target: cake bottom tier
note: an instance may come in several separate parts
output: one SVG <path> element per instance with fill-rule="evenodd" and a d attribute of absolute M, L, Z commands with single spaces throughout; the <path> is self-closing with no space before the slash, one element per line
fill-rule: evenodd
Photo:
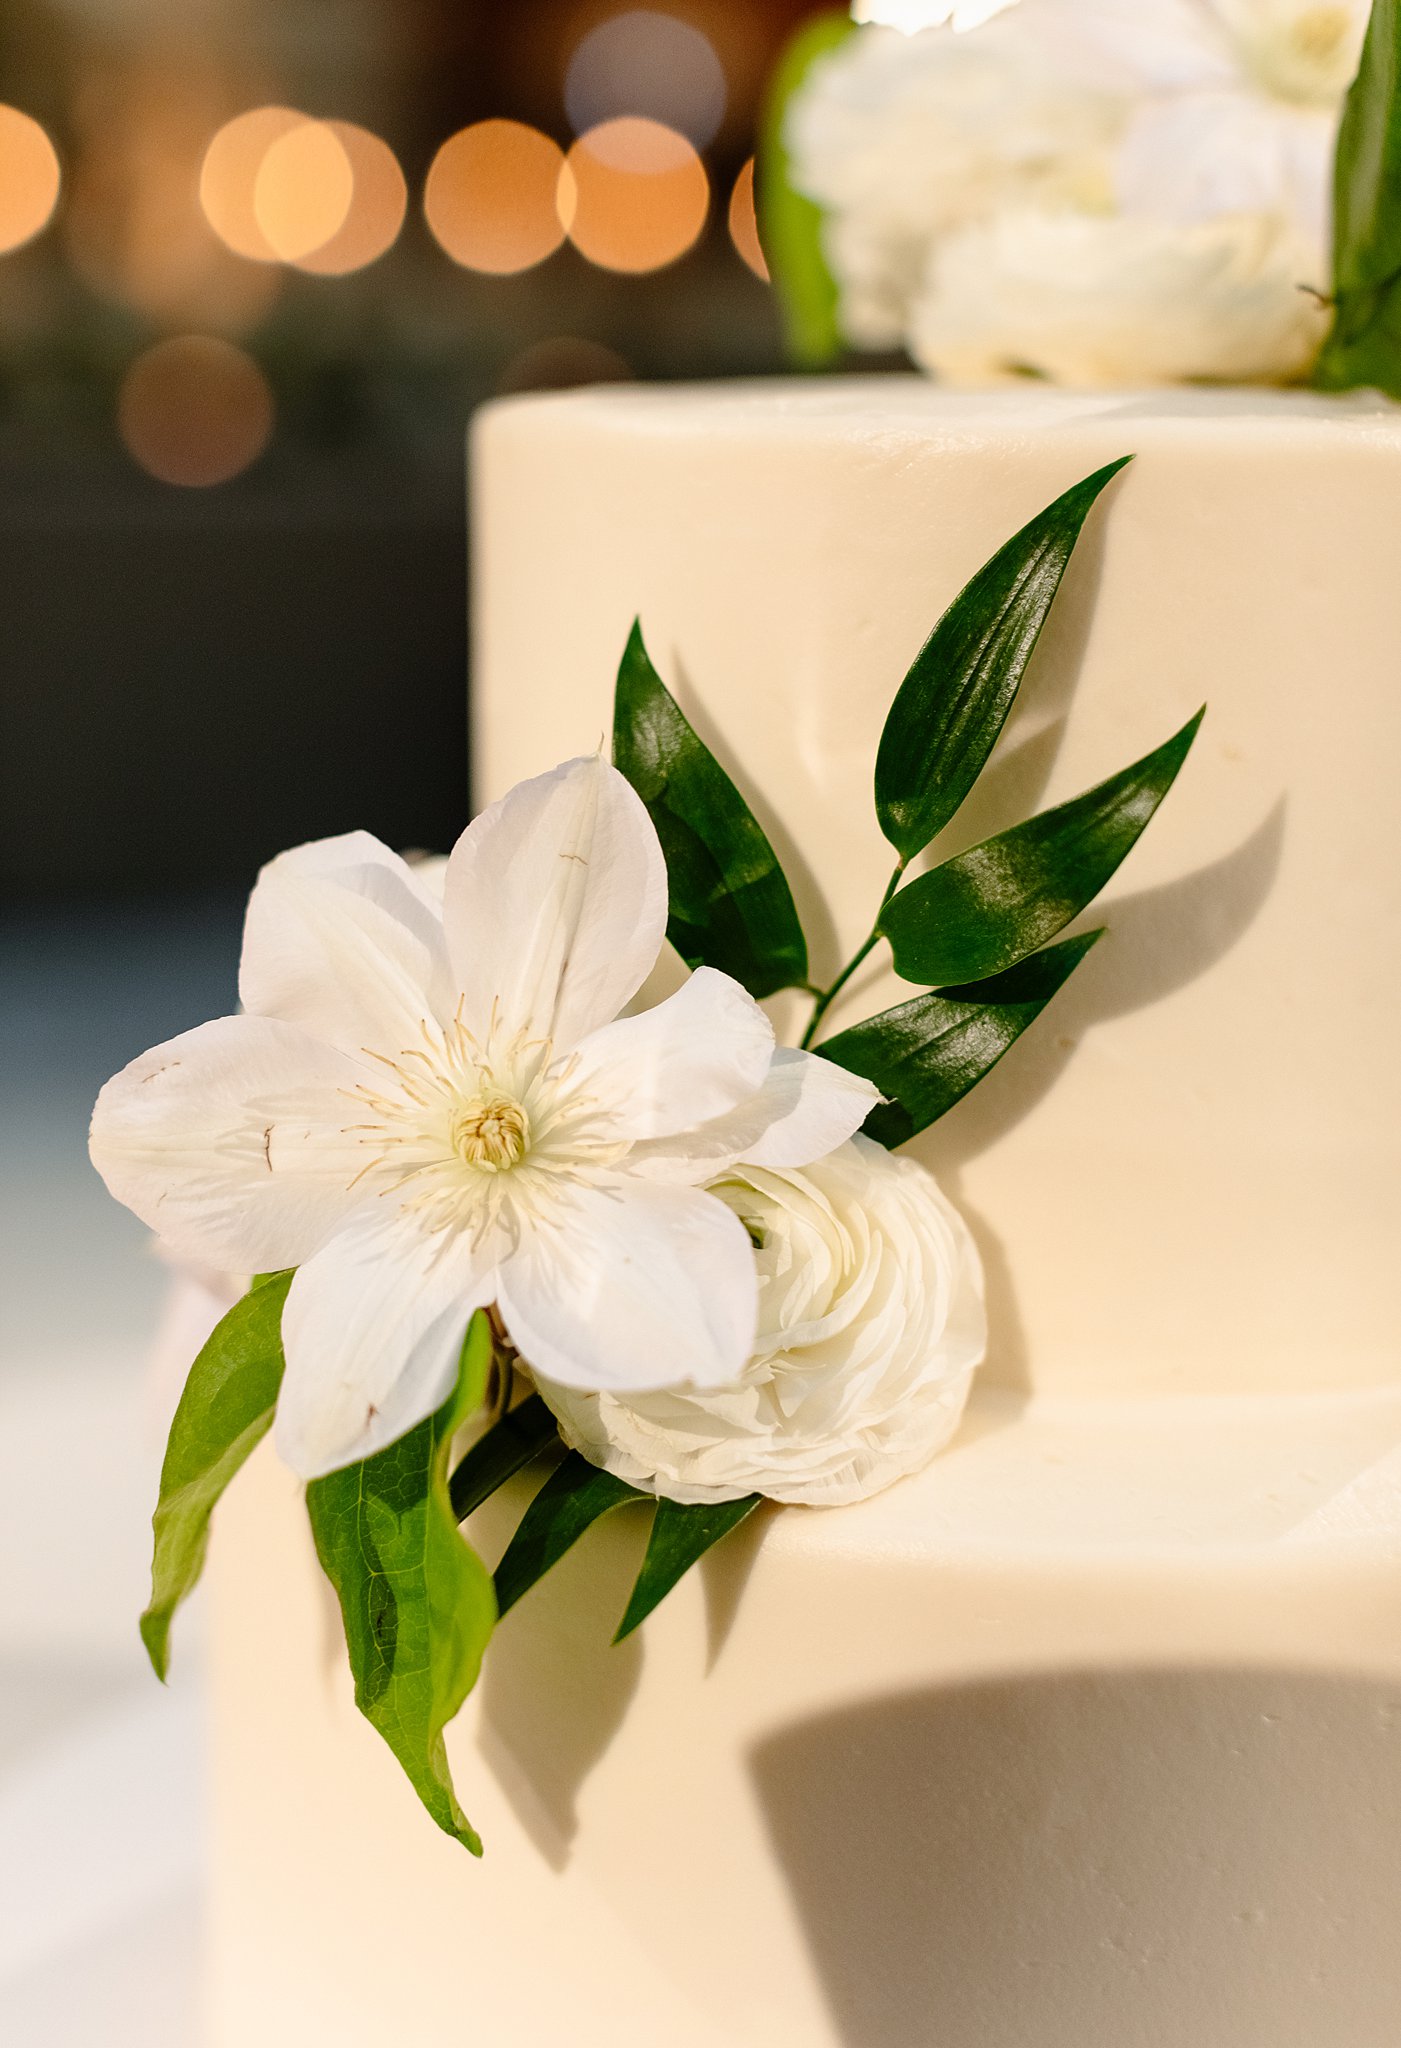
<path fill-rule="evenodd" d="M 449 1739 L 461 1799 L 487 1843 L 481 1865 L 435 1831 L 352 1700 L 334 1604 L 317 1571 L 295 1484 L 262 1452 L 222 1509 L 215 1541 L 214 1917 L 211 1988 L 213 2048 L 363 2048 L 462 2041 L 488 2048 L 563 2041 L 582 2048 L 1215 2048 L 1395 2048 L 1401 1994 L 1401 1463 L 1401 1392 L 1328 1399 L 976 1402 L 962 1438 L 926 1475 L 854 1510 L 762 1513 L 694 1572 L 635 1639 L 611 1649 L 646 1525 L 628 1509 L 601 1526 L 501 1624 L 480 1687 Z M 494 1557 L 526 1496 L 521 1490 L 483 1510 L 473 1534 Z"/>

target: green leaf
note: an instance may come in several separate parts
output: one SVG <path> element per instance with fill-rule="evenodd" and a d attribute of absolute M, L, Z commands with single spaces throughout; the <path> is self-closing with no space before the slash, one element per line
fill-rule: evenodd
<path fill-rule="evenodd" d="M 807 947 L 789 886 L 769 841 L 738 790 L 686 720 L 649 659 L 639 625 L 634 627 L 620 668 L 615 702 L 614 761 L 647 806 L 666 858 L 670 894 L 669 939 L 689 966 L 707 965 L 730 974 L 758 999 L 807 980 Z"/>
<path fill-rule="evenodd" d="M 494 1352 L 489 1320 L 479 1313 L 468 1328 L 456 1391 L 435 1416 L 369 1460 L 312 1482 L 306 1499 L 319 1558 L 340 1599 L 357 1705 L 394 1753 L 435 1823 L 477 1855 L 482 1847 L 456 1799 L 443 1734 L 473 1687 L 496 1616 L 490 1575 L 463 1538 L 448 1495 L 447 1469 L 453 1436 L 483 1401 Z"/>
<path fill-rule="evenodd" d="M 933 869 L 894 896 L 882 913 L 878 928 L 892 943 L 897 971 L 907 981 L 942 985 L 979 981 L 1008 969 L 1050 940 L 1098 894 L 1130 851 L 1174 781 L 1205 714 L 1200 710 L 1173 738 L 1139 762 L 1073 800 L 981 844 Z"/>
<path fill-rule="evenodd" d="M 171 1427 L 153 1523 L 155 1537 L 151 1600 L 139 1623 L 142 1638 L 157 1675 L 164 1680 L 168 1673 L 170 1632 L 175 1610 L 197 1584 L 205 1562 L 211 1514 L 226 1488 L 272 1424 L 284 1368 L 280 1331 L 282 1310 L 293 1275 L 287 1272 L 262 1278 L 222 1319 L 193 1365 Z"/>
<path fill-rule="evenodd" d="M 452 1476 L 450 1494 L 453 1514 L 462 1523 L 506 1482 L 559 1439 L 555 1418 L 539 1395 L 532 1395 L 498 1422 L 470 1448 Z"/>
<path fill-rule="evenodd" d="M 916 658 L 895 699 L 878 750 L 875 784 L 878 819 L 885 836 L 906 861 L 921 852 L 953 818 L 978 778 L 1002 730 L 1088 514 L 1109 481 L 1133 458 L 1126 455 L 1078 483 L 1032 520 L 979 571 L 944 614 Z"/>
<path fill-rule="evenodd" d="M 784 319 L 786 344 L 792 361 L 805 368 L 819 368 L 837 359 L 845 348 L 838 317 L 839 295 L 823 246 L 824 210 L 795 187 L 785 132 L 789 106 L 816 64 L 857 31 L 847 10 L 820 15 L 800 28 L 779 60 L 761 131 L 757 196 L 761 238 Z"/>
<path fill-rule="evenodd" d="M 554 1566 L 601 1516 L 633 1500 L 652 1500 L 577 1454 L 570 1453 L 533 1500 L 497 1569 L 495 1580 L 498 1610 L 502 1616 Z"/>
<path fill-rule="evenodd" d="M 1058 992 L 1103 933 L 1098 931 L 1070 939 L 1030 957 L 1004 973 L 964 988 L 948 988 L 909 1001 L 821 1043 L 820 1055 L 872 1081 L 888 1099 L 872 1112 L 865 1125 L 865 1133 L 892 1150 L 909 1140 L 941 1117 L 986 1076 Z"/>
<path fill-rule="evenodd" d="M 1334 183 L 1334 321 L 1315 370 L 1315 383 L 1327 390 L 1372 386 L 1401 397 L 1401 0 L 1374 0 L 1358 73 L 1348 95 L 1339 132 Z"/>
<path fill-rule="evenodd" d="M 644 1562 L 614 1642 L 621 1642 L 644 1622 L 686 1573 L 717 1543 L 743 1523 L 761 1503 L 762 1495 L 756 1494 L 720 1504 L 683 1505 L 666 1499 L 660 1499 Z"/>

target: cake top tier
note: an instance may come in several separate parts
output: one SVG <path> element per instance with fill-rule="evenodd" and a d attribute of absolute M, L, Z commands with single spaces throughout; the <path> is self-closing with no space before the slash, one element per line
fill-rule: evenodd
<path fill-rule="evenodd" d="M 1401 445 L 1401 407 L 1370 390 L 1333 396 L 1310 391 L 1233 387 L 1158 389 L 1138 392 L 1070 391 L 1034 381 L 986 392 L 944 389 L 917 375 L 872 377 L 789 378 L 689 384 L 613 385 L 505 400 L 492 410 L 504 414 L 531 407 L 542 423 L 560 413 L 613 432 L 666 436 L 670 442 L 688 435 L 742 435 L 750 441 L 800 435 L 806 440 L 887 442 L 891 436 L 911 436 L 925 446 L 978 444 L 1022 434 L 1039 436 L 1103 426 L 1119 430 L 1140 447 L 1165 436 L 1256 437 L 1345 435 L 1353 442 L 1375 438 Z"/>

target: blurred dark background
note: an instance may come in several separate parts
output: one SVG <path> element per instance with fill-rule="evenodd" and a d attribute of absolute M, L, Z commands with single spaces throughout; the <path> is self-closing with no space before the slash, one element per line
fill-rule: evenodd
<path fill-rule="evenodd" d="M 608 379 L 723 376 L 781 369 L 778 323 L 754 233 L 750 167 L 765 82 L 781 45 L 814 6 L 801 0 L 691 0 L 640 10 L 596 0 L 520 0 L 509 8 L 454 0 L 3 0 L 0 50 L 0 898 L 13 920 L 54 906 L 244 888 L 262 858 L 300 839 L 363 824 L 398 846 L 446 847 L 466 821 L 466 552 L 463 436 L 472 408 L 495 393 Z"/>

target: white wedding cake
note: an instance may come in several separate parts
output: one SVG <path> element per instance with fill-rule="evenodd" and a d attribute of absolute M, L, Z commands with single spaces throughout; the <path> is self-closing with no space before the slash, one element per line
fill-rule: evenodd
<path fill-rule="evenodd" d="M 953 829 L 964 845 L 1098 781 L 1210 702 L 1206 725 L 1168 806 L 1108 895 L 1107 937 L 1023 1046 L 914 1147 L 972 1224 L 987 1270 L 992 1345 L 961 1434 L 922 1474 L 852 1508 L 763 1510 L 689 1575 L 635 1638 L 609 1646 L 640 1552 L 632 1509 L 610 1517 L 501 1623 L 479 1689 L 448 1737 L 457 1784 L 488 1851 L 481 1866 L 425 1821 L 387 1747 L 355 1710 L 334 1601 L 318 1570 L 295 1483 L 264 1450 L 221 1510 L 217 1544 L 213 2037 L 218 2048 L 371 2048 L 442 2041 L 709 2048 L 1394 2048 L 1401 1991 L 1394 1899 L 1401 1890 L 1401 1063 L 1395 1054 L 1401 998 L 1401 411 L 1373 397 L 1236 391 L 1079 395 L 1034 385 L 977 397 L 903 378 L 606 391 L 491 407 L 475 438 L 478 799 L 605 739 L 618 654 L 636 614 L 684 711 L 752 798 L 795 884 L 822 975 L 861 941 L 890 863 L 869 814 L 871 765 L 889 697 L 935 618 L 985 559 L 1057 494 L 1118 456 L 1136 457 L 1093 511 L 998 756 Z M 477 1516 L 472 1534 L 494 1562 L 528 1495 L 517 1482 Z M 872 968 L 852 1015 L 899 999 Z"/>

